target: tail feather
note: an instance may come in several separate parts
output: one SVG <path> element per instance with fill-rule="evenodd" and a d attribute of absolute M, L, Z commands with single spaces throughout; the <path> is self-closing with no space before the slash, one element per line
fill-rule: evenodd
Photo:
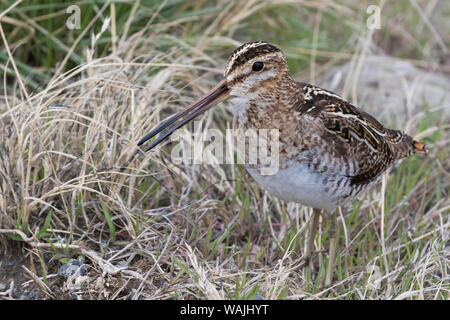
<path fill-rule="evenodd" d="M 427 153 L 427 150 L 425 144 L 422 143 L 417 141 L 413 140 L 413 153 Z"/>

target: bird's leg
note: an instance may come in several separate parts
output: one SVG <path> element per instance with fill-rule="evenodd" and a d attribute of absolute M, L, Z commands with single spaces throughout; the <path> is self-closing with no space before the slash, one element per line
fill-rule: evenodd
<path fill-rule="evenodd" d="M 331 285 L 332 278 L 333 276 L 334 266 L 334 262 L 335 258 L 338 239 L 339 233 L 339 225 L 337 221 L 337 214 L 333 214 L 330 220 L 329 236 L 330 238 L 329 255 L 327 271 L 325 281 L 325 287 L 327 287 Z"/>
<path fill-rule="evenodd" d="M 312 267 L 312 261 L 311 257 L 314 246 L 314 241 L 317 231 L 319 223 L 320 213 L 321 213 L 320 209 L 315 209 L 314 207 L 312 214 L 312 224 L 311 224 L 307 239 L 306 247 L 306 251 L 304 255 L 305 260 L 309 263 L 310 267 Z"/>

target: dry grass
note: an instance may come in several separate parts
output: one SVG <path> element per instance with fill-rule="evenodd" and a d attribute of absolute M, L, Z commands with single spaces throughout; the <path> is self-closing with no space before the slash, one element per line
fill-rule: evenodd
<path fill-rule="evenodd" d="M 113 52 L 102 58 L 95 58 L 97 36 L 85 51 L 86 62 L 67 72 L 58 67 L 41 91 L 32 92 L 12 59 L 2 69 L 14 73 L 16 81 L 8 84 L 4 77 L 4 97 L 0 102 L 0 231 L 4 253 L 12 252 L 12 241 L 24 243 L 21 253 L 27 255 L 32 265 L 27 272 L 31 280 L 18 286 L 38 286 L 44 298 L 69 298 L 72 292 L 85 299 L 123 299 L 127 298 L 176 299 L 297 299 L 301 298 L 374 299 L 449 299 L 449 201 L 450 169 L 449 154 L 450 120 L 448 95 L 440 106 L 429 107 L 420 96 L 409 102 L 411 116 L 406 116 L 411 133 L 425 140 L 430 151 L 428 156 L 406 160 L 392 172 L 383 184 L 367 193 L 352 207 L 340 214 L 347 221 L 342 229 L 335 282 L 329 289 L 321 286 L 326 268 L 328 222 L 323 221 L 316 243 L 317 275 L 303 267 L 301 258 L 310 209 L 299 205 L 282 203 L 259 188 L 242 167 L 233 165 L 177 165 L 171 162 L 169 148 L 163 147 L 155 153 L 143 153 L 136 145 L 137 141 L 162 119 L 208 90 L 220 79 L 226 56 L 237 43 L 233 27 L 240 24 L 270 3 L 280 6 L 291 1 L 237 1 L 218 14 L 206 14 L 199 23 L 195 15 L 164 22 L 151 20 L 139 33 L 114 38 Z M 90 266 L 89 279 L 82 285 L 69 286 L 55 275 L 58 267 L 70 257 L 78 257 Z M 346 59 L 350 59 L 350 67 L 345 79 L 355 79 L 371 49 L 366 38 L 353 37 L 354 51 Z M 299 1 L 298 8 L 312 7 L 322 14 L 332 11 L 347 17 L 354 15 L 358 6 L 331 5 L 326 1 Z M 315 57 L 324 53 L 313 46 L 308 51 L 307 60 L 314 56 L 315 70 L 303 70 L 314 80 L 343 57 L 331 52 L 329 60 L 318 62 Z M 223 105 L 203 116 L 204 127 L 227 128 L 232 118 Z M 189 42 L 173 35 L 196 22 L 205 32 Z M 343 89 L 354 101 L 364 96 L 364 87 L 354 91 L 356 84 L 343 81 Z M 376 110 L 393 127 L 405 127 L 401 117 L 389 118 L 379 106 Z M 412 58 L 414 65 L 431 66 L 432 60 Z M 12 56 L 14 51 L 1 30 L 7 55 Z M 269 13 L 261 13 L 269 26 L 275 19 Z M 287 56 L 299 54 L 293 49 Z M 318 23 L 311 21 L 312 31 Z M 442 77 L 449 79 L 444 68 Z"/>

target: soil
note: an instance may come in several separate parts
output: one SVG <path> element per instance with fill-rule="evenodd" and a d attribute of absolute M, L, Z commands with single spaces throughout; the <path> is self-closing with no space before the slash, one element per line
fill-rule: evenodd
<path fill-rule="evenodd" d="M 23 284 L 30 280 L 22 266 L 24 266 L 30 269 L 29 253 L 24 250 L 22 244 L 17 242 L 8 241 L 6 245 L 0 248 L 0 299 L 41 299 L 42 297 L 38 288 L 35 287 L 33 283 L 31 283 L 25 286 Z M 13 284 L 12 291 L 8 294 L 3 294 L 8 291 Z"/>

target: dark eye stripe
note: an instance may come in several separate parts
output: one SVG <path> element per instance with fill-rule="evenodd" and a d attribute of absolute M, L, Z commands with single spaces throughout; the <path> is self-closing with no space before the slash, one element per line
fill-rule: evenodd
<path fill-rule="evenodd" d="M 279 48 L 267 43 L 262 43 L 261 45 L 254 47 L 248 49 L 241 52 L 235 59 L 233 64 L 228 72 L 231 73 L 236 67 L 244 65 L 247 62 L 259 56 L 263 56 L 271 53 L 278 52 L 282 52 Z M 244 44 L 244 45 L 236 49 L 230 57 L 229 60 L 230 61 L 234 55 L 241 51 L 242 48 L 250 44 Z"/>

